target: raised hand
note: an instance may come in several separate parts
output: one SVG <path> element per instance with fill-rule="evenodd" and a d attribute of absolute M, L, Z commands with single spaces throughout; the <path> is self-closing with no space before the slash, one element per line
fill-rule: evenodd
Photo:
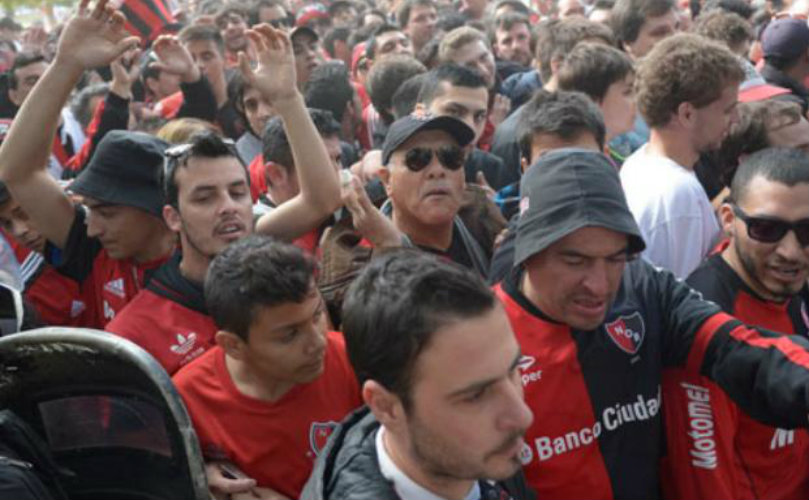
<path fill-rule="evenodd" d="M 140 73 L 140 66 L 139 62 L 140 49 L 136 49 L 128 51 L 110 63 L 112 75 L 112 80 L 110 86 L 110 91 L 123 98 L 131 98 L 131 88 L 133 84 L 137 79 Z"/>
<path fill-rule="evenodd" d="M 108 0 L 99 0 L 93 9 L 89 8 L 89 0 L 81 0 L 77 13 L 66 24 L 59 41 L 55 60 L 57 64 L 61 64 L 76 70 L 85 70 L 105 66 L 128 50 L 138 45 L 139 37 L 131 36 L 124 30 L 125 16 L 120 12 L 108 4 Z"/>
<path fill-rule="evenodd" d="M 152 50 L 157 56 L 159 60 L 151 64 L 160 70 L 173 74 L 178 75 L 183 83 L 190 83 L 198 81 L 201 75 L 199 68 L 195 64 L 191 55 L 175 36 L 169 35 L 161 35 L 155 41 L 152 46 Z"/>
<path fill-rule="evenodd" d="M 349 177 L 343 181 L 341 198 L 344 204 L 351 214 L 354 228 L 376 248 L 402 247 L 402 235 L 396 228 L 391 220 L 380 212 L 372 203 L 359 179 L 345 171 Z"/>
<path fill-rule="evenodd" d="M 239 55 L 239 63 L 242 74 L 251 87 L 255 88 L 268 100 L 275 105 L 283 101 L 294 98 L 299 95 L 296 84 L 295 61 L 291 42 L 287 34 L 266 24 L 260 24 L 247 31 L 247 35 L 254 44 L 258 65 L 254 70 L 251 66 L 248 56 L 242 51 Z"/>

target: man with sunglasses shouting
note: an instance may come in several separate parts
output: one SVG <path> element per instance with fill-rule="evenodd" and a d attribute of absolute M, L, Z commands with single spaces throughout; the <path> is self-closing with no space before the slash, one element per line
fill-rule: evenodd
<path fill-rule="evenodd" d="M 728 238 L 721 253 L 713 254 L 686 281 L 706 298 L 747 323 L 787 334 L 806 336 L 809 323 L 806 301 L 806 284 L 809 277 L 809 159 L 797 149 L 768 148 L 747 157 L 736 172 L 731 185 L 731 199 L 719 209 L 723 228 Z M 663 392 L 668 448 L 663 475 L 665 490 L 670 498 L 757 498 L 780 499 L 809 497 L 809 436 L 805 430 L 782 429 L 761 424 L 745 414 L 710 379 L 679 369 L 671 369 L 664 374 Z"/>
<path fill-rule="evenodd" d="M 391 216 L 394 226 L 413 244 L 420 248 L 475 270 L 484 277 L 488 268 L 488 260 L 484 252 L 458 216 L 465 187 L 464 165 L 466 157 L 464 148 L 475 138 L 475 132 L 461 120 L 447 116 L 434 116 L 427 113 L 419 113 L 401 118 L 391 125 L 383 147 L 382 164 L 386 166 L 379 174 L 389 197 L 389 202 L 381 210 Z"/>

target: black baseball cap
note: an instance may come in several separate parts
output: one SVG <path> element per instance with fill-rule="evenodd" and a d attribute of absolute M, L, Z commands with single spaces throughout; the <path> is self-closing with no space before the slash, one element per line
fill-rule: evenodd
<path fill-rule="evenodd" d="M 806 20 L 795 19 L 791 18 L 785 18 L 772 21 L 763 31 L 761 40 L 762 44 L 762 50 L 765 57 L 773 56 L 788 60 L 794 59 L 809 49 L 809 27 Z"/>
<path fill-rule="evenodd" d="M 629 252 L 635 254 L 645 250 L 645 244 L 637 224 L 629 208 L 616 169 L 604 155 L 598 152 L 577 148 L 565 148 L 542 155 L 525 173 L 520 183 L 520 215 L 518 220 L 514 262 L 515 266 L 579 229 L 592 226 L 601 227 L 626 234 L 629 241 Z"/>
<path fill-rule="evenodd" d="M 129 206 L 143 210 L 161 219 L 164 202 L 162 188 L 159 180 L 164 160 L 164 152 L 168 146 L 166 142 L 145 133 L 114 130 L 104 136 L 87 166 L 70 186 L 70 190 L 79 195 L 91 197 L 106 203 Z"/>
<path fill-rule="evenodd" d="M 417 133 L 430 130 L 442 130 L 451 135 L 461 147 L 468 145 L 474 138 L 475 134 L 474 130 L 461 120 L 450 116 L 436 116 L 428 114 L 411 114 L 397 120 L 390 126 L 383 145 L 382 158 L 382 164 L 387 165 L 392 155 L 400 146 Z"/>

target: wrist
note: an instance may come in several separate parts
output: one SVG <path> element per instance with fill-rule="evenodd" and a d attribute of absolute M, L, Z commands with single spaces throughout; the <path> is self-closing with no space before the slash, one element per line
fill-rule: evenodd
<path fill-rule="evenodd" d="M 280 96 L 274 99 L 269 99 L 274 109 L 281 115 L 287 111 L 295 108 L 301 106 L 305 107 L 305 103 L 302 95 L 296 88 L 294 92 L 284 96 Z"/>
<path fill-rule="evenodd" d="M 126 100 L 130 100 L 132 97 L 131 86 L 122 84 L 113 81 L 110 86 L 109 91 L 119 97 Z"/>

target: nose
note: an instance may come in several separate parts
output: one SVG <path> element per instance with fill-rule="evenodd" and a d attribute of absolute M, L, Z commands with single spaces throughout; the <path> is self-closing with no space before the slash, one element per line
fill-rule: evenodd
<path fill-rule="evenodd" d="M 807 248 L 803 247 L 798 240 L 793 230 L 790 230 L 781 240 L 778 244 L 776 251 L 779 256 L 785 260 L 794 262 L 796 261 L 801 262 L 807 260 Z"/>
<path fill-rule="evenodd" d="M 609 286 L 607 263 L 606 260 L 601 259 L 597 259 L 585 275 L 582 284 L 588 292 L 597 297 L 603 297 L 607 295 Z"/>
<path fill-rule="evenodd" d="M 306 347 L 306 354 L 312 356 L 317 355 L 325 349 L 326 345 L 326 338 L 325 329 L 320 327 L 317 321 L 309 324 L 309 338 L 310 340 Z"/>
<path fill-rule="evenodd" d="M 439 160 L 435 151 L 433 152 L 430 163 L 426 168 L 428 177 L 433 178 L 438 178 L 446 176 L 446 170 Z"/>
<path fill-rule="evenodd" d="M 508 380 L 506 383 L 505 396 L 503 402 L 503 409 L 497 423 L 498 428 L 506 432 L 512 432 L 516 430 L 524 430 L 528 428 L 533 421 L 533 414 L 531 410 L 524 401 L 522 386 L 520 380 Z"/>
<path fill-rule="evenodd" d="M 94 238 L 95 237 L 100 237 L 103 233 L 103 226 L 97 216 L 93 214 L 93 210 L 89 210 L 86 219 L 86 229 L 88 237 Z"/>

